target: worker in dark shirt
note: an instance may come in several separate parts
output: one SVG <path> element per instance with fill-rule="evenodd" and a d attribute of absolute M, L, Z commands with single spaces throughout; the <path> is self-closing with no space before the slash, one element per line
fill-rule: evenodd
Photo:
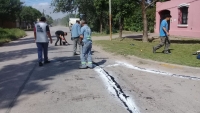
<path fill-rule="evenodd" d="M 56 31 L 55 34 L 57 38 L 57 40 L 55 44 L 56 47 L 57 45 L 57 43 L 60 39 L 60 45 L 64 45 L 62 43 L 63 39 L 65 43 L 68 43 L 65 38 L 65 37 L 67 34 L 67 32 L 64 32 L 60 30 L 58 31 Z"/>

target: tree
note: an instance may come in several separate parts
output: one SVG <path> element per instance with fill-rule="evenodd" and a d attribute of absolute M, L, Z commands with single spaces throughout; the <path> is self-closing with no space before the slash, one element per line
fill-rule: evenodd
<path fill-rule="evenodd" d="M 47 15 L 45 15 L 47 22 L 47 24 L 52 24 L 53 22 L 53 20 L 51 16 Z"/>
<path fill-rule="evenodd" d="M 72 12 L 78 8 L 79 4 L 81 1 L 81 0 L 56 0 L 52 0 L 51 5 L 52 6 L 54 6 L 54 12 Z M 88 1 L 86 0 L 82 0 L 83 1 Z"/>
<path fill-rule="evenodd" d="M 119 36 L 121 39 L 122 35 L 122 31 L 125 27 L 125 29 L 129 29 L 139 31 L 143 30 L 143 42 L 147 42 L 148 40 L 148 31 L 152 32 L 154 28 L 155 14 L 155 3 L 158 1 L 168 1 L 166 0 L 112 0 L 112 25 L 113 29 L 119 29 Z M 108 7 L 108 0 L 53 0 L 51 4 L 55 7 L 54 11 L 59 12 L 72 12 L 78 9 L 80 14 L 81 13 L 85 14 L 85 15 L 87 19 L 90 23 L 90 27 L 91 27 L 93 31 L 98 31 L 102 32 L 104 27 L 107 28 L 109 24 Z"/>
<path fill-rule="evenodd" d="M 131 15 L 130 13 L 131 17 L 126 17 L 124 23 L 124 29 L 130 31 L 136 31 L 136 32 L 144 30 L 143 29 L 143 24 L 142 17 L 141 13 L 142 15 L 142 10 L 140 6 L 141 5 L 137 5 L 140 7 L 136 7 L 132 13 Z"/>
<path fill-rule="evenodd" d="M 93 31 L 98 31 L 99 29 L 99 24 L 97 23 L 98 21 L 98 16 L 96 12 L 96 8 L 94 6 L 94 0 L 52 0 L 51 6 L 55 7 L 54 12 L 66 12 L 71 13 L 78 10 L 79 14 L 85 14 L 85 18 L 86 18 L 88 23 Z"/>
<path fill-rule="evenodd" d="M 124 28 L 124 22 L 125 18 L 130 18 L 131 16 L 132 13 L 133 15 L 134 10 L 137 6 L 137 4 L 136 6 L 137 2 L 130 0 L 113 0 L 112 3 L 112 9 L 113 9 L 112 13 L 114 17 L 112 18 L 116 19 L 114 20 L 119 22 L 119 38 L 122 38 L 122 32 Z"/>
<path fill-rule="evenodd" d="M 0 15 L 2 23 L 4 23 L 2 22 L 6 20 L 15 21 L 17 19 L 22 8 L 22 4 L 24 3 L 20 2 L 20 0 L 0 0 Z"/>
<path fill-rule="evenodd" d="M 99 24 L 100 28 L 99 29 L 101 34 L 103 31 L 103 27 L 104 19 L 108 19 L 108 16 L 105 17 L 104 15 L 108 15 L 108 8 L 109 10 L 108 5 L 108 0 L 94 0 L 94 6 L 96 10 L 97 15 L 99 20 Z"/>
<path fill-rule="evenodd" d="M 169 0 L 139 0 L 141 3 L 142 10 L 143 24 L 143 35 L 142 40 L 143 42 L 147 42 L 148 40 L 148 25 L 147 18 L 147 14 L 146 11 L 147 13 L 147 8 L 151 7 L 153 4 L 155 7 L 155 3 L 158 1 L 162 1 L 160 2 L 167 1 Z"/>
<path fill-rule="evenodd" d="M 24 6 L 23 5 L 22 10 L 20 13 L 20 20 L 25 21 L 31 23 L 36 21 L 38 19 L 36 18 L 40 18 L 42 15 L 40 11 L 36 9 L 31 7 L 32 6 Z"/>

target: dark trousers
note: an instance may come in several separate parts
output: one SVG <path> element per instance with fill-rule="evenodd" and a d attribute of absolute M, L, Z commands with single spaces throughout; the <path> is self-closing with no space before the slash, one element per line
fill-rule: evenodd
<path fill-rule="evenodd" d="M 48 59 L 48 43 L 43 43 L 37 42 L 36 45 L 37 45 L 38 57 L 38 62 L 42 62 L 43 61 L 43 57 L 42 57 L 44 54 L 44 61 L 47 61 Z M 43 54 L 43 55 L 42 56 L 42 54 Z"/>
<path fill-rule="evenodd" d="M 79 37 L 74 37 L 76 38 L 72 38 L 73 42 L 73 53 L 75 54 L 77 50 L 77 44 L 79 47 L 80 53 L 81 51 L 81 46 L 80 48 L 81 44 L 80 46 L 78 42 L 79 41 Z"/>
<path fill-rule="evenodd" d="M 55 47 L 57 45 L 58 41 L 60 41 L 60 45 L 62 45 L 62 39 L 58 36 L 60 35 L 55 34 L 57 38 L 56 42 L 55 43 Z"/>
<path fill-rule="evenodd" d="M 167 36 L 165 37 L 160 37 L 161 41 L 160 44 L 154 47 L 155 50 L 159 49 L 165 45 L 164 51 L 168 51 L 170 46 L 170 41 L 168 37 Z"/>

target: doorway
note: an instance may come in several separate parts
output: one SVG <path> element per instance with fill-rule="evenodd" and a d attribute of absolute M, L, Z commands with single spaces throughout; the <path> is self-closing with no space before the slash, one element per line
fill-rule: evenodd
<path fill-rule="evenodd" d="M 160 18 L 160 25 L 162 21 L 164 18 L 165 20 L 165 15 L 168 14 L 170 14 L 170 11 L 168 10 L 163 10 L 159 12 Z M 170 30 L 170 20 L 166 22 L 168 22 L 168 30 Z"/>

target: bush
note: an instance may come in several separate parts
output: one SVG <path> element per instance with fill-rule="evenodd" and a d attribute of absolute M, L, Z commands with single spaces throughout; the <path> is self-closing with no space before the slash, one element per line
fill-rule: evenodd
<path fill-rule="evenodd" d="M 6 29 L 0 28 L 0 44 L 14 40 L 15 40 L 22 37 L 26 35 L 25 31 L 15 28 L 11 29 Z"/>

